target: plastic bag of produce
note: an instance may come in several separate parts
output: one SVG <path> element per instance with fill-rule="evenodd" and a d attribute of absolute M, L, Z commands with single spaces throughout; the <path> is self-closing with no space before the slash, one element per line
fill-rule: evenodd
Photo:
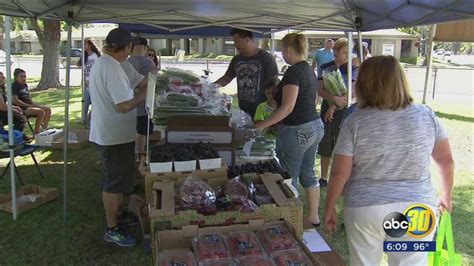
<path fill-rule="evenodd" d="M 156 98 L 158 98 L 157 107 L 184 107 L 182 108 L 198 107 L 201 101 L 200 97 L 195 94 L 193 93 L 195 92 L 190 91 L 189 93 L 167 92 L 163 92 Z"/>
<path fill-rule="evenodd" d="M 221 211 L 237 211 L 246 213 L 248 212 L 252 212 L 258 209 L 258 207 L 253 201 L 248 198 L 240 196 L 222 196 L 217 199 L 216 205 L 218 210 Z"/>
<path fill-rule="evenodd" d="M 324 85 L 324 89 L 332 95 L 341 96 L 347 93 L 347 89 L 343 78 L 341 73 L 338 68 L 337 70 L 328 71 L 324 71 L 322 75 Z M 330 106 L 332 103 L 332 101 L 329 101 Z"/>
<path fill-rule="evenodd" d="M 203 181 L 199 178 L 194 176 L 188 176 L 185 180 L 183 184 L 180 189 L 180 193 L 181 205 L 182 209 L 190 209 L 195 210 L 202 214 L 212 214 L 216 213 L 216 195 L 214 189 L 210 185 Z"/>
<path fill-rule="evenodd" d="M 240 109 L 233 109 L 231 112 L 231 123 L 232 127 L 239 129 L 248 129 L 252 127 L 253 125 L 253 120 L 251 116 L 245 112 Z"/>
<path fill-rule="evenodd" d="M 222 98 L 221 97 L 221 85 L 220 85 L 216 83 L 210 83 L 203 86 L 201 91 L 202 91 L 203 98 L 207 100 L 208 99 Z"/>
<path fill-rule="evenodd" d="M 227 196 L 232 197 L 241 197 L 248 198 L 250 194 L 249 190 L 246 184 L 239 175 L 238 177 L 233 178 L 227 182 L 224 188 L 224 191 Z"/>
<path fill-rule="evenodd" d="M 177 85 L 181 85 L 181 84 L 177 84 L 179 80 L 180 80 L 182 84 L 183 84 L 190 85 L 191 83 L 198 82 L 200 81 L 199 76 L 194 73 L 191 71 L 175 68 L 166 68 L 162 71 L 161 75 L 164 78 L 168 78 L 170 82 L 171 83 L 175 82 Z"/>

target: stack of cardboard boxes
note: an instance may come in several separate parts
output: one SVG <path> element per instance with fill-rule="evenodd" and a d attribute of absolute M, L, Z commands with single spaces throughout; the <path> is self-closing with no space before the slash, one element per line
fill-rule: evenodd
<path fill-rule="evenodd" d="M 185 179 L 189 176 L 196 176 L 214 188 L 221 187 L 228 181 L 226 164 L 230 165 L 234 164 L 235 156 L 235 128 L 229 127 L 229 117 L 176 117 L 168 119 L 168 126 L 165 132 L 166 142 L 179 144 L 204 143 L 211 143 L 221 156 L 223 164 L 219 168 L 188 171 L 179 171 L 160 173 L 152 173 L 148 165 L 142 164 L 139 169 L 145 180 L 146 201 L 142 202 L 135 197 L 132 210 L 139 215 L 144 233 L 150 238 L 153 245 L 153 254 L 156 262 L 159 257 L 158 253 L 178 246 L 190 249 L 190 243 L 182 241 L 183 232 L 190 232 L 190 230 L 195 234 L 203 230 L 231 230 L 239 228 L 245 228 L 249 231 L 256 223 L 261 226 L 266 223 L 273 222 L 285 223 L 297 239 L 301 239 L 303 232 L 303 204 L 283 181 L 280 175 L 271 173 L 250 175 L 254 183 L 263 185 L 268 191 L 274 203 L 260 205 L 254 212 L 226 211 L 220 211 L 211 215 L 203 215 L 194 210 L 179 210 L 176 205 L 176 196 Z"/>

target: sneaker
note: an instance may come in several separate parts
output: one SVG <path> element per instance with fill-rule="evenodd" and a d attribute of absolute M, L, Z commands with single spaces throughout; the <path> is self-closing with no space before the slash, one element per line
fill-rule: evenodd
<path fill-rule="evenodd" d="M 138 225 L 139 223 L 139 219 L 133 214 L 129 212 L 122 212 L 117 218 L 117 222 L 119 227 L 121 228 Z"/>
<path fill-rule="evenodd" d="M 117 227 L 110 229 L 106 229 L 104 237 L 104 240 L 107 242 L 114 243 L 119 246 L 124 247 L 128 247 L 135 246 L 136 242 L 135 238 L 122 232 L 118 227 Z"/>
<path fill-rule="evenodd" d="M 327 179 L 320 179 L 319 182 L 320 187 L 323 188 L 327 187 L 327 183 L 328 183 Z"/>

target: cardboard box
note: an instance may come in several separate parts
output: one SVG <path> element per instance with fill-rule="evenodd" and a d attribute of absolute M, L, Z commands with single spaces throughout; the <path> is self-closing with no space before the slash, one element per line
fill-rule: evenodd
<path fill-rule="evenodd" d="M 173 162 L 150 162 L 150 172 L 153 173 L 163 173 L 172 172 L 173 170 Z"/>
<path fill-rule="evenodd" d="M 39 186 L 33 185 L 27 185 L 20 188 L 16 195 L 17 197 L 17 209 L 18 213 L 22 213 L 29 210 L 40 206 L 44 204 L 57 198 L 59 194 L 58 189 L 54 188 L 43 188 Z M 11 213 L 13 212 L 12 201 L 12 197 L 11 193 L 5 194 L 7 195 L 0 194 L 0 210 L 2 210 Z"/>
<path fill-rule="evenodd" d="M 235 163 L 235 149 L 231 147 L 230 148 L 220 147 L 214 147 L 214 148 L 218 153 L 222 160 L 226 165 L 234 165 Z"/>
<path fill-rule="evenodd" d="M 131 195 L 129 199 L 128 208 L 128 212 L 132 213 L 138 217 L 141 227 L 143 235 L 149 235 L 151 227 L 150 226 L 149 210 L 148 205 L 144 199 L 136 195 Z"/>
<path fill-rule="evenodd" d="M 294 228 L 290 223 L 283 221 L 276 221 L 270 222 L 260 219 L 258 220 L 252 220 L 245 224 L 236 224 L 225 226 L 216 226 L 200 228 L 196 225 L 183 226 L 180 230 L 171 230 L 159 231 L 155 233 L 154 250 L 154 258 L 158 258 L 159 253 L 171 249 L 193 249 L 192 244 L 192 239 L 200 234 L 219 233 L 225 234 L 226 233 L 241 231 L 257 231 L 269 226 L 277 226 L 284 225 L 288 230 L 296 239 L 299 245 L 311 261 L 313 265 L 322 265 L 322 262 L 317 259 L 309 250 L 298 235 Z"/>
<path fill-rule="evenodd" d="M 52 143 L 58 140 L 62 135 L 63 130 L 61 129 L 49 129 L 35 135 L 35 145 L 38 146 L 48 146 L 46 147 L 52 146 Z"/>
<path fill-rule="evenodd" d="M 153 182 L 160 181 L 175 181 L 182 180 L 191 175 L 198 177 L 206 181 L 207 180 L 215 178 L 227 178 L 227 167 L 225 166 L 215 169 L 202 170 L 188 171 L 175 172 L 165 173 L 151 173 L 149 167 L 142 161 L 138 167 L 139 171 L 145 179 L 145 183 L 146 201 L 153 204 L 152 202 L 152 188 Z"/>
<path fill-rule="evenodd" d="M 197 168 L 197 161 L 195 160 L 191 160 L 189 161 L 174 161 L 174 169 L 176 172 L 185 171 L 195 171 Z"/>
<path fill-rule="evenodd" d="M 238 211 L 227 211 L 219 212 L 214 215 L 203 215 L 194 210 L 176 211 L 175 198 L 180 181 L 166 181 L 153 183 L 153 200 L 150 204 L 151 232 L 153 238 L 156 231 L 169 230 L 179 228 L 183 226 L 190 225 L 208 226 L 239 223 L 245 223 L 254 220 L 262 219 L 269 221 L 285 220 L 292 224 L 299 236 L 303 235 L 303 203 L 297 198 L 295 198 L 293 193 L 289 187 L 283 182 L 283 178 L 277 174 L 265 174 L 261 175 L 253 175 L 254 182 L 264 184 L 275 202 L 274 204 L 269 204 L 261 205 L 255 212 L 245 213 Z M 213 187 L 223 186 L 227 182 L 227 178 L 216 178 L 205 181 Z"/>
<path fill-rule="evenodd" d="M 166 130 L 166 141 L 169 143 L 178 143 L 180 144 L 197 143 L 201 142 L 206 143 L 210 143 L 214 146 L 235 147 L 234 136 L 234 128 L 230 127 L 209 127 L 175 126 L 174 127 L 168 126 Z"/>
<path fill-rule="evenodd" d="M 161 131 L 153 131 L 153 133 L 149 136 L 149 140 L 152 141 L 160 141 L 162 140 L 161 135 L 162 137 Z"/>
<path fill-rule="evenodd" d="M 68 149 L 71 150 L 79 150 L 83 148 L 88 144 L 89 140 L 89 130 L 85 129 L 80 129 L 76 130 L 70 130 L 69 132 L 68 143 Z M 56 140 L 52 142 L 52 148 L 62 150 L 64 147 L 64 134 L 61 133 L 61 137 L 60 135 Z"/>
<path fill-rule="evenodd" d="M 217 158 L 213 159 L 200 159 L 198 160 L 199 164 L 199 169 L 203 170 L 214 169 L 220 168 L 222 165 L 222 158 Z"/>

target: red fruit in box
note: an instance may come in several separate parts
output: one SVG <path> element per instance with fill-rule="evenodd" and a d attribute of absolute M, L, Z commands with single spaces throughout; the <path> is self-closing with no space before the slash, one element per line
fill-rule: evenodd
<path fill-rule="evenodd" d="M 238 264 L 232 259 L 220 259 L 216 260 L 209 260 L 201 261 L 199 264 L 199 266 L 237 266 Z"/>
<path fill-rule="evenodd" d="M 313 265 L 309 259 L 304 252 L 300 249 L 294 249 L 296 250 L 277 252 L 279 253 L 275 253 L 273 257 L 275 261 L 277 266 L 286 266 L 290 265 L 299 266 L 309 266 Z"/>
<path fill-rule="evenodd" d="M 193 240 L 194 249 L 197 255 L 200 260 L 211 259 L 229 258 L 230 256 L 224 243 L 222 236 L 218 234 L 201 234 Z"/>
<path fill-rule="evenodd" d="M 257 238 L 255 234 L 251 232 L 235 232 L 229 233 L 226 239 L 227 246 L 228 246 L 231 253 L 234 257 L 240 257 L 250 255 L 260 255 L 265 254 L 259 243 Z"/>
<path fill-rule="evenodd" d="M 242 266 L 274 266 L 275 264 L 269 257 L 261 256 L 253 256 L 249 257 L 241 258 L 239 261 Z"/>
<path fill-rule="evenodd" d="M 260 231 L 258 233 L 259 238 L 266 251 L 271 254 L 276 252 L 298 248 L 298 243 L 294 237 L 289 233 L 285 226 L 281 225 L 282 226 L 277 226 L 267 227 Z"/>
<path fill-rule="evenodd" d="M 160 252 L 159 259 L 159 265 L 162 266 L 194 266 L 196 263 L 194 259 L 194 256 L 192 252 L 186 249 L 176 249 L 174 250 L 168 250 L 161 253 Z"/>

